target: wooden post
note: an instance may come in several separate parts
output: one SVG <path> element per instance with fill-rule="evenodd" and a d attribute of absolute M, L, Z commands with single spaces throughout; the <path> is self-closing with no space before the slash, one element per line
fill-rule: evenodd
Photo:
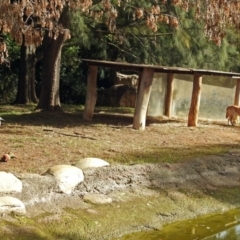
<path fill-rule="evenodd" d="M 197 126 L 198 116 L 200 104 L 201 93 L 202 79 L 202 75 L 194 74 L 193 86 L 192 97 L 191 104 L 188 117 L 188 126 Z"/>
<path fill-rule="evenodd" d="M 94 111 L 95 106 L 97 97 L 97 77 L 98 67 L 96 66 L 92 66 L 90 65 L 88 70 L 87 87 L 87 91 L 86 95 L 85 106 L 83 115 L 83 119 L 88 120 L 86 121 L 91 121 L 93 117 Z"/>
<path fill-rule="evenodd" d="M 239 99 L 240 85 L 240 79 L 236 79 L 236 87 L 235 94 L 234 105 L 239 105 Z"/>
<path fill-rule="evenodd" d="M 136 106 L 135 108 L 133 124 L 133 128 L 139 130 L 143 130 L 145 129 L 146 121 L 146 117 L 149 100 L 150 96 L 153 78 L 154 70 L 153 68 L 144 68 L 142 74 L 140 74 L 140 85 L 138 89 Z"/>
<path fill-rule="evenodd" d="M 172 107 L 173 91 L 173 86 L 174 74 L 172 73 L 168 73 L 167 76 L 167 88 L 165 100 L 165 114 L 167 117 L 171 117 Z"/>

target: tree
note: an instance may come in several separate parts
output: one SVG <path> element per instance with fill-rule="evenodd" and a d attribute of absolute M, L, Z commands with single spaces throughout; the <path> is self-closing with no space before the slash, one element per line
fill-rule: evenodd
<path fill-rule="evenodd" d="M 9 57 L 8 61 L 4 64 L 0 64 L 0 93 L 1 99 L 0 101 L 2 104 L 9 103 L 13 102 L 16 96 L 16 91 L 18 82 L 17 81 L 18 72 L 19 68 L 18 69 L 19 61 L 19 55 L 20 47 L 15 44 L 9 36 L 6 36 L 4 40 L 6 43 L 9 49 L 8 53 Z"/>
<path fill-rule="evenodd" d="M 36 95 L 35 82 L 35 72 L 36 56 L 35 51 L 36 53 L 36 46 L 32 44 L 27 46 L 23 44 L 21 45 L 20 54 L 19 74 L 18 79 L 18 89 L 16 98 L 14 102 L 14 103 L 21 104 L 33 103 L 37 103 L 38 99 Z"/>
<path fill-rule="evenodd" d="M 130 34 L 133 29 L 140 31 L 149 29 L 156 34 L 160 26 L 164 23 L 172 27 L 178 28 L 179 20 L 170 7 L 172 5 L 188 11 L 190 8 L 195 9 L 195 17 L 205 23 L 205 35 L 216 44 L 220 45 L 225 34 L 228 24 L 238 29 L 239 23 L 238 14 L 240 9 L 238 1 L 224 0 L 206 0 L 202 1 L 186 0 L 175 0 L 135 1 L 105 0 L 92 2 L 91 0 L 80 0 L 70 1 L 61 0 L 17 1 L 2 0 L 0 4 L 0 28 L 2 33 L 9 33 L 18 44 L 26 46 L 34 45 L 36 47 L 43 43 L 45 56 L 44 57 L 42 87 L 38 108 L 54 110 L 60 108 L 59 91 L 59 71 L 63 42 L 69 38 L 70 34 L 68 26 L 69 20 L 69 11 L 81 10 L 86 16 L 91 17 L 95 20 L 91 27 L 99 26 L 101 30 L 108 31 L 109 43 L 113 44 L 124 42 L 131 47 L 131 38 L 129 42 L 125 36 Z M 0 61 L 3 63 L 7 53 L 6 44 L 2 41 L 0 44 Z M 149 63 L 148 52 L 145 51 L 144 55 L 136 56 L 139 60 L 142 64 L 143 58 L 145 63 Z M 152 43 L 142 40 L 138 42 L 143 46 L 148 44 L 154 48 L 154 40 Z M 119 31 L 125 24 L 127 19 L 131 27 L 126 27 Z M 119 13 L 126 16 L 126 18 L 118 18 Z M 117 49 L 121 52 L 121 48 Z"/>
<path fill-rule="evenodd" d="M 161 42 L 162 47 L 163 59 L 164 65 L 171 66 L 177 66 L 195 68 L 210 69 L 226 71 L 229 71 L 229 69 L 236 69 L 236 61 L 229 61 L 229 58 L 236 59 L 239 52 L 236 46 L 236 43 L 238 40 L 237 32 L 230 28 L 226 29 L 226 37 L 222 41 L 220 46 L 218 46 L 213 42 L 208 40 L 205 35 L 203 30 L 204 26 L 204 22 L 200 21 L 196 21 L 195 16 L 195 9 L 192 8 L 185 12 L 178 8 L 175 8 L 171 11 L 174 11 L 179 20 L 179 28 L 171 33 L 173 34 L 164 37 Z M 159 46 L 161 41 L 158 41 Z"/>
<path fill-rule="evenodd" d="M 39 102 L 37 108 L 41 109 L 54 110 L 60 110 L 61 108 L 59 92 L 60 82 L 60 70 L 61 54 L 62 46 L 64 42 L 69 36 L 69 31 L 62 31 L 58 35 L 54 40 L 49 34 L 45 34 L 43 44 L 44 54 L 43 65 L 42 84 L 40 97 Z M 63 12 L 59 21 L 63 28 L 68 29 L 69 21 L 68 10 L 66 7 Z"/>
<path fill-rule="evenodd" d="M 43 67 L 43 85 L 38 106 L 40 108 L 46 108 L 51 109 L 58 108 L 60 104 L 59 99 L 59 68 L 62 42 L 70 37 L 69 30 L 65 28 L 67 20 L 66 13 L 69 8 L 86 10 L 92 3 L 90 0 L 68 1 L 50 1 L 46 0 L 38 1 L 9 1 L 3 0 L 0 5 L 0 27 L 2 34 L 9 33 L 18 44 L 22 45 L 21 50 L 22 61 L 19 85 L 22 90 L 21 92 L 20 90 L 16 100 L 18 102 L 27 102 L 27 97 L 29 97 L 28 91 L 32 89 L 34 81 L 33 82 L 31 76 L 34 76 L 34 63 L 33 59 L 35 50 L 36 47 L 41 45 L 44 38 L 45 54 L 45 59 Z M 5 42 L 1 40 L 0 45 L 0 61 L 3 63 L 7 55 L 7 51 Z M 35 96 L 30 96 L 30 98 L 35 100 Z"/>

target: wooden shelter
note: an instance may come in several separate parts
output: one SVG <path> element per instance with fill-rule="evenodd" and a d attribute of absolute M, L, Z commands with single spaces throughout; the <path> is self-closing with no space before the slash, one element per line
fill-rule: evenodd
<path fill-rule="evenodd" d="M 109 68 L 113 68 L 117 70 L 129 70 L 137 72 L 139 75 L 137 98 L 134 115 L 133 124 L 133 128 L 139 130 L 144 130 L 145 128 L 147 110 L 150 96 L 154 73 L 167 73 L 167 88 L 165 100 L 165 115 L 169 117 L 171 116 L 171 112 L 174 74 L 186 74 L 193 75 L 193 83 L 191 103 L 188 116 L 188 126 L 197 126 L 201 94 L 202 80 L 203 75 L 209 75 L 231 77 L 236 79 L 236 88 L 234 102 L 235 105 L 239 105 L 240 77 L 240 73 L 197 69 L 189 68 L 168 67 L 155 65 L 135 64 L 116 62 L 95 60 L 85 59 L 81 60 L 87 62 L 88 66 L 87 90 L 85 106 L 83 116 L 85 120 L 91 121 L 93 117 L 97 96 L 97 74 L 99 66 Z"/>

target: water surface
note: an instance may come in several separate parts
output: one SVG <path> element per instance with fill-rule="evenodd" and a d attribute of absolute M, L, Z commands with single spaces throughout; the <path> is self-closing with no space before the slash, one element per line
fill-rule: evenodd
<path fill-rule="evenodd" d="M 223 213 L 219 213 L 212 215 L 201 216 L 201 217 L 195 219 L 177 222 L 163 226 L 160 230 L 132 233 L 119 238 L 118 240 L 155 240 L 203 240 L 240 240 L 240 209 L 236 209 Z"/>

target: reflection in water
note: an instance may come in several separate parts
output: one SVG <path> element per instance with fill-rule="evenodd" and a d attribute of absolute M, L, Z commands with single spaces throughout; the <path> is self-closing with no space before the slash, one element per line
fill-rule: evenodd
<path fill-rule="evenodd" d="M 196 240 L 240 240 L 240 209 L 235 209 L 228 212 L 215 214 L 216 215 L 209 215 L 190 220 L 177 222 L 165 226 L 158 231 L 151 231 L 134 233 L 126 235 L 116 239 L 119 240 L 167 240 Z"/>
<path fill-rule="evenodd" d="M 240 240 L 240 225 L 235 225 L 237 226 L 231 227 L 231 228 L 224 231 L 218 233 L 212 236 L 207 237 L 202 240 Z"/>

